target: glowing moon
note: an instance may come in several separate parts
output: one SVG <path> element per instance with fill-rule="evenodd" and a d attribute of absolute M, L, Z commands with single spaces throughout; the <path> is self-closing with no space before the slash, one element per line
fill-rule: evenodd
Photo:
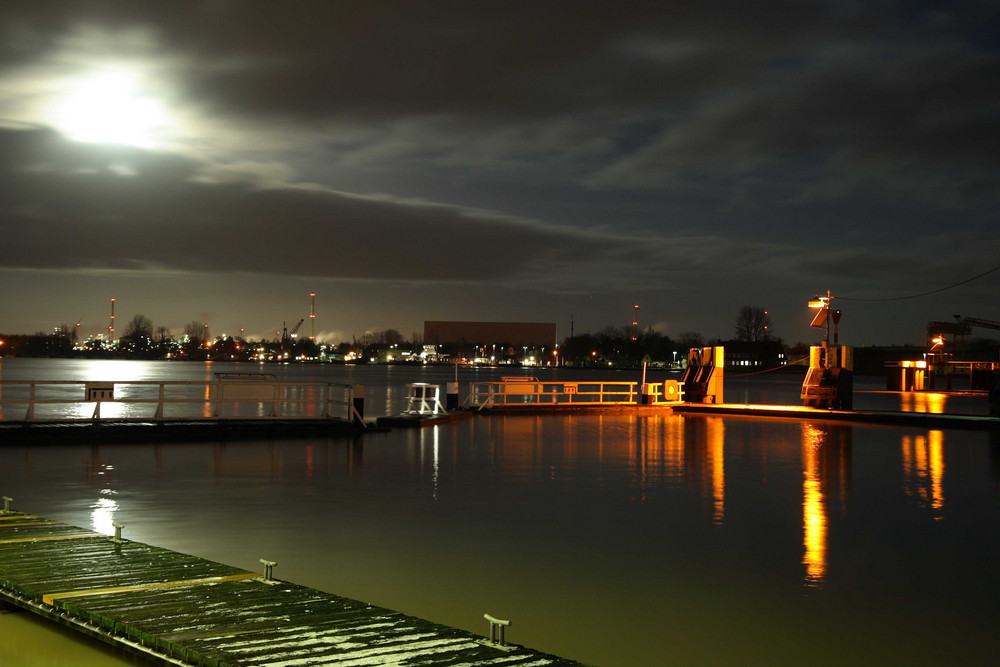
<path fill-rule="evenodd" d="M 68 84 L 55 112 L 54 125 L 69 138 L 80 141 L 124 144 L 145 147 L 153 145 L 158 134 L 167 121 L 163 105 L 144 91 L 137 75 L 126 70 L 115 69 L 96 72 L 73 81 Z"/>

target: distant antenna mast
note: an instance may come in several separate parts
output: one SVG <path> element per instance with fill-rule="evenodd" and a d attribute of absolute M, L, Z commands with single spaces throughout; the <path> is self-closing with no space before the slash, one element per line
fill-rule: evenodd
<path fill-rule="evenodd" d="M 315 302 L 316 292 L 310 292 L 310 297 L 311 301 L 310 308 L 310 340 L 315 340 Z"/>
<path fill-rule="evenodd" d="M 635 341 L 638 339 L 638 313 L 640 306 L 638 305 L 633 305 L 633 319 L 632 323 L 633 331 L 632 340 Z"/>
<path fill-rule="evenodd" d="M 109 324 L 108 329 L 109 338 L 109 342 L 113 341 L 113 335 L 115 331 L 115 308 L 116 298 L 110 298 L 111 307 L 111 311 Z"/>

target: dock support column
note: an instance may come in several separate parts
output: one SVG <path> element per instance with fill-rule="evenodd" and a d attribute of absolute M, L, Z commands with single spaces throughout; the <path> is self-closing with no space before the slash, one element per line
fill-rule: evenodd
<path fill-rule="evenodd" d="M 353 421 L 356 425 L 363 426 L 364 424 L 364 400 L 365 390 L 364 385 L 354 385 L 352 390 L 353 404 Z"/>

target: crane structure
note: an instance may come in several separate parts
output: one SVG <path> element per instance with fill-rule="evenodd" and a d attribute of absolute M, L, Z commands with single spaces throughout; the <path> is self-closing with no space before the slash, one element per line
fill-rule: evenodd
<path fill-rule="evenodd" d="M 972 331 L 972 327 L 976 327 L 1000 330 L 1000 322 L 986 319 L 971 317 L 963 317 L 959 315 L 954 315 L 955 322 L 941 321 L 929 322 L 927 330 L 930 339 L 939 338 L 946 334 L 957 336 L 970 335 Z"/>
<path fill-rule="evenodd" d="M 987 328 L 996 330 L 1000 330 L 1000 322 L 980 318 L 964 317 L 962 321 L 972 326 L 983 328 Z"/>
<path fill-rule="evenodd" d="M 281 339 L 283 343 L 288 340 L 296 338 L 299 329 L 305 321 L 303 317 L 290 331 L 287 326 L 283 326 Z"/>

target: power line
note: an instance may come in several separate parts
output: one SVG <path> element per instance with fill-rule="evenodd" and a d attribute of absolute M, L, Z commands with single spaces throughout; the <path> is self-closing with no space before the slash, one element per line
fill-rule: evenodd
<path fill-rule="evenodd" d="M 904 296 L 876 299 L 871 299 L 844 297 L 837 296 L 836 298 L 841 300 L 870 302 L 880 302 L 904 300 L 922 297 L 948 290 L 976 280 L 996 271 L 1000 270 L 1000 265 L 977 275 L 945 287 L 922 293 Z"/>

